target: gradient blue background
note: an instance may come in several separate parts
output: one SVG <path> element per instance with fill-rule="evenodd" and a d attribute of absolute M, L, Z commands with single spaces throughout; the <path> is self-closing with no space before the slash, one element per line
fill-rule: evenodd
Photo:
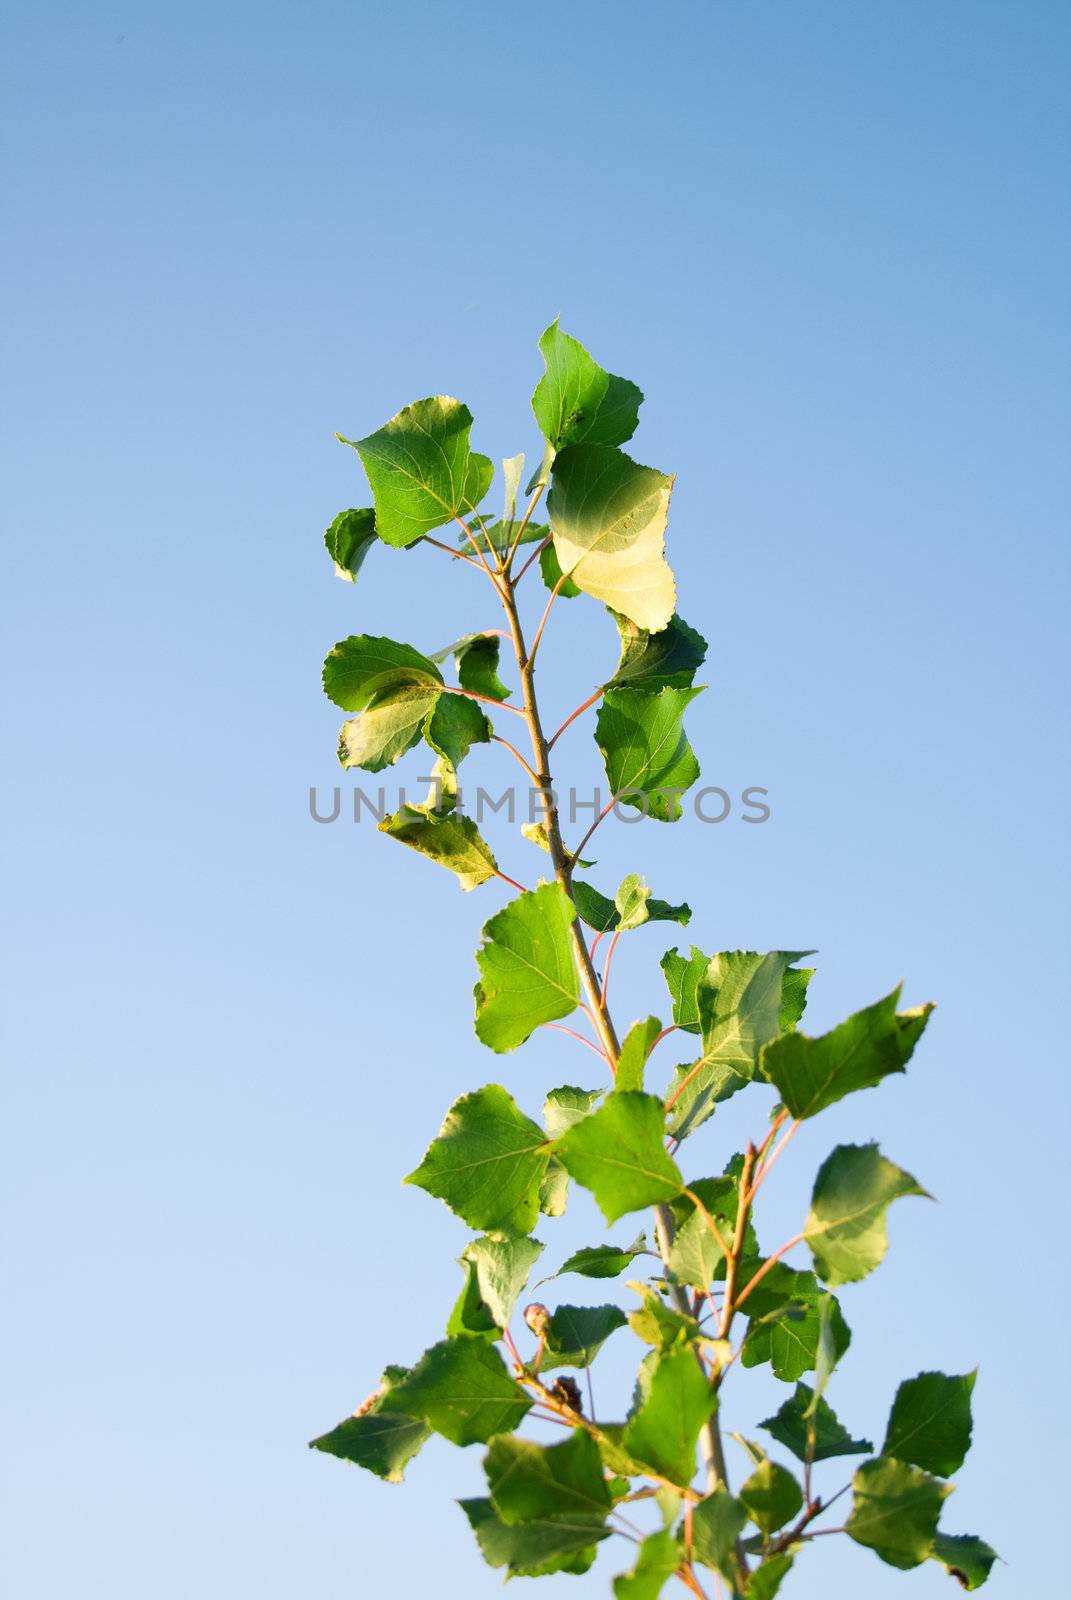
<path fill-rule="evenodd" d="M 541 368 L 534 341 L 553 314 L 647 393 L 636 456 L 678 474 L 670 546 L 687 616 L 711 638 L 710 666 L 689 726 L 710 783 L 770 788 L 770 823 L 603 830 L 599 882 L 641 867 L 659 894 L 690 899 L 700 946 L 819 947 L 810 1022 L 818 1030 L 905 978 L 907 999 L 941 1004 L 909 1077 L 841 1105 L 803 1132 L 766 1190 L 766 1243 L 796 1231 L 816 1164 L 835 1141 L 875 1137 L 939 1197 L 897 1206 L 887 1265 L 842 1298 L 855 1338 L 832 1396 L 846 1422 L 879 1438 L 894 1384 L 921 1367 L 980 1368 L 976 1448 L 945 1519 L 1002 1550 L 993 1596 L 1051 1593 L 1050 1549 L 1065 1506 L 1058 1428 L 1067 1387 L 1048 1370 L 1066 1341 L 1065 730 L 1062 707 L 1066 584 L 1068 9 L 1060 4 L 949 0 L 457 6 L 402 4 L 12 5 L 5 33 L 7 217 L 5 483 L 9 528 L 5 1187 L 7 1191 L 7 1579 L 12 1600 L 497 1594 L 451 1497 L 477 1488 L 480 1453 L 431 1444 L 400 1491 L 303 1447 L 370 1390 L 385 1360 L 411 1360 L 436 1337 L 456 1287 L 464 1228 L 439 1204 L 400 1184 L 458 1091 L 500 1077 L 532 1111 L 552 1081 L 599 1081 L 595 1057 L 549 1034 L 507 1059 L 486 1054 L 470 1035 L 472 947 L 499 890 L 461 897 L 448 877 L 362 828 L 309 821 L 307 787 L 334 785 L 337 714 L 319 695 L 320 657 L 349 631 L 387 631 L 429 649 L 494 618 L 477 580 L 433 554 L 372 556 L 355 590 L 334 580 L 319 538 L 335 511 L 366 498 L 357 461 L 332 434 L 360 435 L 420 394 L 458 393 L 477 414 L 476 444 L 496 456 L 537 445 L 527 399 Z M 555 610 L 541 676 L 551 718 L 579 700 L 616 654 L 608 620 L 581 602 Z M 903 1578 L 845 1540 L 824 1540 L 787 1594 L 950 1596 L 937 1566 Z M 661 1005 L 657 929 L 624 946 L 614 986 L 624 1020 Z M 762 1101 L 697 1137 L 690 1171 L 714 1170 L 762 1117 Z M 727 1425 L 753 1429 L 777 1386 L 749 1375 L 726 1402 Z M 629 1554 L 617 1541 L 588 1578 L 550 1580 L 551 1594 L 604 1595 Z M 583 1196 L 568 1227 L 543 1228 L 550 1266 L 598 1226 Z M 597 777 L 588 719 L 558 746 L 586 782 Z M 625 1335 L 598 1396 L 608 1412 L 628 1394 Z M 542 863 L 522 841 L 502 861 L 531 881 Z M 471 774 L 495 782 L 506 768 L 478 751 Z"/>

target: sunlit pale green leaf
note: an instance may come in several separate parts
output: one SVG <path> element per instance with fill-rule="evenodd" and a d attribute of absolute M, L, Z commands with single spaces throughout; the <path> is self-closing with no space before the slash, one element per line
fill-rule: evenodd
<path fill-rule="evenodd" d="M 546 1447 L 510 1434 L 493 1440 L 483 1462 L 492 1501 L 499 1518 L 508 1525 L 574 1514 L 606 1517 L 613 1506 L 596 1440 L 581 1429 L 560 1443 Z"/>
<path fill-rule="evenodd" d="M 693 1348 L 680 1344 L 657 1356 L 652 1368 L 647 1392 L 638 1410 L 625 1427 L 621 1442 L 626 1452 L 675 1484 L 687 1487 L 694 1475 L 696 1464 L 696 1446 L 701 1427 L 709 1419 L 717 1404 L 716 1392 L 696 1361 Z"/>
<path fill-rule="evenodd" d="M 402 410 L 380 429 L 359 441 L 341 440 L 357 450 L 374 493 L 377 535 L 391 546 L 406 547 L 439 526 L 477 506 L 488 490 L 494 472 L 489 458 L 470 451 L 469 438 L 473 418 L 467 407 L 453 398 L 441 396 L 420 400 Z"/>
<path fill-rule="evenodd" d="M 462 1256 L 459 1261 L 464 1274 L 464 1283 L 446 1324 L 445 1332 L 448 1337 L 454 1337 L 460 1334 L 469 1334 L 492 1340 L 499 1337 L 500 1329 L 480 1292 L 475 1264 Z"/>
<path fill-rule="evenodd" d="M 981 1587 L 986 1581 L 994 1564 L 999 1558 L 996 1551 L 978 1536 L 972 1535 L 949 1536 L 939 1531 L 935 1537 L 931 1554 L 964 1589 L 973 1590 Z"/>
<path fill-rule="evenodd" d="M 807 1372 L 814 1370 L 818 1359 L 822 1326 L 823 1292 L 813 1273 L 793 1270 L 778 1262 L 748 1295 L 742 1308 L 750 1318 L 741 1356 L 742 1365 L 752 1367 L 769 1361 L 776 1376 L 786 1382 L 794 1382 Z M 835 1300 L 830 1296 L 827 1314 L 827 1337 L 838 1360 L 850 1343 L 851 1335 Z"/>
<path fill-rule="evenodd" d="M 961 1467 L 970 1447 L 972 1427 L 971 1398 L 977 1372 L 952 1377 L 939 1372 L 924 1372 L 900 1384 L 892 1406 L 882 1453 L 922 1468 L 941 1477 L 950 1477 Z"/>
<path fill-rule="evenodd" d="M 608 781 L 619 803 L 627 805 L 658 821 L 677 821 L 682 813 L 680 797 L 699 777 L 699 765 L 683 730 L 683 715 L 689 703 L 703 690 L 699 688 L 683 689 L 668 688 L 651 694 L 635 689 L 611 690 L 605 694 L 597 716 L 596 739 L 604 760 Z"/>
<path fill-rule="evenodd" d="M 546 1346 L 541 1366 L 546 1371 L 567 1367 L 580 1368 L 589 1366 L 612 1333 L 626 1324 L 625 1315 L 618 1306 L 610 1305 L 584 1307 L 562 1305 L 555 1310 L 546 1329 Z"/>
<path fill-rule="evenodd" d="M 559 1141 L 555 1152 L 575 1180 L 591 1191 L 609 1223 L 630 1211 L 675 1197 L 683 1187 L 679 1170 L 665 1151 L 662 1103 L 653 1096 L 636 1092 L 611 1094 L 598 1109 L 573 1126 Z"/>
<path fill-rule="evenodd" d="M 613 1579 L 614 1600 L 658 1600 L 666 1584 L 680 1565 L 683 1557 L 682 1546 L 667 1530 L 660 1530 L 644 1538 L 638 1550 L 635 1563 L 630 1571 Z"/>
<path fill-rule="evenodd" d="M 391 1390 L 392 1404 L 423 1420 L 457 1446 L 485 1441 L 498 1433 L 513 1431 L 523 1419 L 533 1402 L 511 1377 L 495 1348 L 479 1337 L 462 1335 L 442 1341 L 429 1349 L 414 1368 Z"/>
<path fill-rule="evenodd" d="M 459 1502 L 473 1529 L 485 1561 L 493 1568 L 507 1567 L 510 1576 L 541 1576 L 563 1571 L 580 1573 L 588 1569 L 594 1556 L 593 1545 L 610 1535 L 604 1520 L 596 1515 L 572 1514 L 509 1525 L 499 1518 L 490 1499 L 474 1498 Z"/>
<path fill-rule="evenodd" d="M 662 1030 L 661 1021 L 655 1017 L 649 1017 L 632 1025 L 623 1041 L 618 1061 L 614 1088 L 619 1092 L 642 1090 L 645 1063 L 652 1047 Z"/>
<path fill-rule="evenodd" d="M 552 592 L 556 590 L 562 598 L 575 598 L 583 592 L 577 584 L 563 575 L 553 543 L 548 543 L 545 549 L 540 552 L 538 560 L 541 574 L 545 587 Z"/>
<path fill-rule="evenodd" d="M 862 1146 L 838 1146 L 822 1165 L 815 1180 L 810 1211 L 805 1226 L 805 1237 L 812 1251 L 819 1276 L 832 1286 L 862 1279 L 884 1258 L 888 1243 L 886 1209 L 897 1198 L 909 1195 L 930 1197 L 912 1176 L 882 1157 L 875 1143 Z"/>
<path fill-rule="evenodd" d="M 675 614 L 663 630 L 652 634 L 638 627 L 625 616 L 613 613 L 621 638 L 621 654 L 614 676 L 603 687 L 607 689 L 627 687 L 653 692 L 667 687 L 688 688 L 693 685 L 695 675 L 706 657 L 707 641 Z"/>
<path fill-rule="evenodd" d="M 525 1041 L 539 1025 L 568 1015 L 580 1001 L 579 978 L 573 955 L 570 928 L 576 914 L 572 902 L 556 882 L 520 895 L 486 923 L 482 931 L 484 942 L 476 954 L 481 977 L 476 989 L 476 1033 L 482 1042 L 497 1052 L 509 1051 Z"/>
<path fill-rule="evenodd" d="M 577 909 L 583 921 L 597 932 L 609 932 L 617 929 L 621 921 L 621 912 L 616 901 L 612 901 L 583 880 L 573 882 L 573 894 Z M 645 901 L 647 920 L 654 922 L 671 921 L 686 925 L 691 917 L 691 908 L 684 904 L 675 906 L 654 897 L 648 897 Z"/>
<path fill-rule="evenodd" d="M 664 553 L 664 537 L 673 478 L 636 462 L 615 447 L 585 442 L 561 450 L 554 462 L 547 506 L 559 568 L 582 589 L 645 630 L 656 633 L 667 626 L 675 610 L 675 583 Z"/>
<path fill-rule="evenodd" d="M 687 1032 L 697 1034 L 701 1031 L 698 998 L 698 984 L 705 974 L 711 959 L 696 946 L 692 946 L 688 957 L 682 956 L 676 948 L 667 951 L 660 962 L 671 997 L 673 1020 L 677 1027 Z"/>
<path fill-rule="evenodd" d="M 640 1310 L 628 1314 L 629 1327 L 640 1339 L 649 1344 L 658 1352 L 664 1352 L 675 1346 L 693 1343 L 701 1336 L 697 1319 L 670 1306 L 653 1286 L 635 1279 L 626 1285 L 640 1295 L 642 1302 Z"/>
<path fill-rule="evenodd" d="M 490 849 L 471 817 L 454 814 L 441 814 L 421 807 L 405 806 L 378 825 L 378 830 L 448 869 L 455 874 L 462 891 L 469 891 L 497 875 L 497 866 Z"/>
<path fill-rule="evenodd" d="M 898 1015 L 899 987 L 881 1001 L 857 1013 L 829 1033 L 816 1038 L 795 1031 L 769 1043 L 762 1057 L 762 1071 L 774 1083 L 793 1118 L 808 1118 L 855 1090 L 873 1087 L 891 1073 L 903 1072 L 933 1008 L 929 1004 Z"/>
<path fill-rule="evenodd" d="M 812 1440 L 811 1459 L 815 1462 L 840 1456 L 871 1453 L 874 1447 L 870 1441 L 851 1437 L 824 1399 L 819 1397 L 816 1405 L 814 1391 L 805 1383 L 799 1382 L 792 1396 L 784 1402 L 775 1414 L 758 1424 L 802 1461 L 807 1459 L 809 1436 Z"/>
<path fill-rule="evenodd" d="M 746 1508 L 752 1521 L 764 1534 L 769 1535 L 781 1528 L 799 1514 L 803 1506 L 802 1489 L 793 1474 L 774 1461 L 767 1459 L 759 1465 L 739 1489 L 739 1498 Z"/>
<path fill-rule="evenodd" d="M 845 1531 L 857 1542 L 872 1549 L 889 1565 L 905 1570 L 918 1566 L 932 1554 L 943 1501 L 953 1488 L 917 1468 L 889 1457 L 879 1457 L 863 1464 L 853 1476 L 854 1501 Z"/>
<path fill-rule="evenodd" d="M 674 1202 L 673 1211 L 678 1224 L 669 1255 L 669 1267 L 677 1280 L 704 1292 L 713 1281 L 725 1278 L 726 1246 L 731 1246 L 736 1226 L 739 1190 L 736 1178 L 726 1175 L 721 1177 L 696 1180 L 689 1187 L 689 1194 Z M 757 1253 L 757 1244 L 750 1221 L 745 1238 L 745 1260 Z"/>
<path fill-rule="evenodd" d="M 556 1139 L 588 1115 L 605 1092 L 604 1087 L 588 1090 L 566 1084 L 549 1092 L 543 1106 L 543 1118 L 548 1134 Z"/>
<path fill-rule="evenodd" d="M 311 1441 L 310 1447 L 355 1463 L 391 1483 L 401 1483 L 405 1465 L 419 1450 L 431 1432 L 425 1422 L 394 1406 L 391 1392 L 395 1385 L 408 1375 L 405 1368 L 387 1368 L 376 1398 L 361 1413 L 347 1418 L 334 1429 Z"/>
<path fill-rule="evenodd" d="M 323 683 L 325 694 L 338 706 L 360 714 L 343 725 L 338 753 L 342 764 L 376 772 L 396 761 L 419 741 L 424 721 L 434 708 L 444 685 L 435 664 L 409 645 L 379 636 L 353 636 L 336 644 L 324 662 Z"/>
<path fill-rule="evenodd" d="M 762 1047 L 781 1033 L 787 974 L 807 952 L 775 951 L 765 954 L 737 950 L 715 954 L 691 990 L 703 1040 L 703 1052 L 698 1062 L 676 1069 L 668 1098 L 672 1099 L 669 1132 L 681 1139 L 701 1125 L 719 1104 L 757 1078 Z M 691 968 L 675 967 L 682 983 L 691 981 Z"/>
<path fill-rule="evenodd" d="M 374 511 L 369 508 L 345 510 L 337 515 L 326 531 L 324 538 L 326 548 L 334 563 L 336 576 L 353 583 L 368 552 L 376 537 Z"/>
<path fill-rule="evenodd" d="M 522 1113 L 504 1087 L 491 1085 L 457 1099 L 419 1167 L 404 1180 L 442 1199 L 471 1227 L 528 1234 L 538 1218 L 540 1188 L 550 1155 L 550 1145 L 542 1129 Z"/>

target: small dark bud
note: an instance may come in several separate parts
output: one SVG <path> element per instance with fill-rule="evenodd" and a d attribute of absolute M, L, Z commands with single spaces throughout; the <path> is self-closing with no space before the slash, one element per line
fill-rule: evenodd
<path fill-rule="evenodd" d="M 549 1393 L 578 1414 L 582 1414 L 582 1401 L 580 1389 L 575 1379 L 569 1376 L 561 1376 L 549 1387 Z"/>

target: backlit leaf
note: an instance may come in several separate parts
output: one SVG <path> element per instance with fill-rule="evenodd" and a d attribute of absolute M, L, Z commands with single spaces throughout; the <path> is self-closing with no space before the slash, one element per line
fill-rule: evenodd
<path fill-rule="evenodd" d="M 395 1384 L 407 1375 L 406 1369 L 394 1367 L 387 1370 L 376 1398 L 361 1414 L 348 1417 L 335 1428 L 311 1442 L 310 1447 L 360 1465 L 391 1483 L 401 1483 L 405 1465 L 420 1449 L 432 1432 L 422 1419 L 413 1417 L 394 1406 L 391 1392 Z"/>
<path fill-rule="evenodd" d="M 376 538 L 374 511 L 369 508 L 344 510 L 336 516 L 326 531 L 324 538 L 325 546 L 334 563 L 336 576 L 350 582 L 354 582 L 367 553 Z"/>
<path fill-rule="evenodd" d="M 629 1212 L 679 1195 L 683 1183 L 679 1171 L 665 1150 L 662 1103 L 653 1096 L 634 1091 L 609 1095 L 602 1105 L 566 1132 L 556 1147 L 556 1155 L 576 1181 L 591 1191 L 609 1223 Z"/>
<path fill-rule="evenodd" d="M 647 1536 L 640 1545 L 634 1565 L 630 1571 L 613 1579 L 614 1600 L 658 1600 L 666 1584 L 680 1565 L 683 1557 L 682 1546 L 668 1531 L 660 1530 Z"/>
<path fill-rule="evenodd" d="M 933 1541 L 932 1558 L 940 1562 L 963 1589 L 972 1590 L 979 1588 L 985 1583 L 995 1562 L 999 1559 L 997 1553 L 984 1540 L 974 1535 L 949 1536 L 939 1531 Z"/>
<path fill-rule="evenodd" d="M 644 1069 L 648 1054 L 662 1030 L 661 1021 L 653 1016 L 633 1024 L 623 1041 L 618 1061 L 614 1088 L 619 1092 L 642 1090 Z"/>
<path fill-rule="evenodd" d="M 438 664 L 453 656 L 460 684 L 463 688 L 497 701 L 506 701 L 511 692 L 500 680 L 497 671 L 500 657 L 501 639 L 496 632 L 485 632 L 466 635 L 430 658 Z"/>
<path fill-rule="evenodd" d="M 664 537 L 673 478 L 639 464 L 615 447 L 585 442 L 562 449 L 554 461 L 547 506 L 559 568 L 584 592 L 599 599 L 643 629 L 656 633 L 667 626 L 675 610 L 675 583 L 664 553 Z"/>
<path fill-rule="evenodd" d="M 482 930 L 484 942 L 476 954 L 481 977 L 476 989 L 476 1032 L 481 1041 L 497 1052 L 509 1051 L 524 1042 L 540 1024 L 564 1017 L 576 1008 L 580 998 L 579 978 L 573 955 L 570 927 L 576 915 L 572 902 L 556 882 L 520 895 L 487 922 Z"/>
<path fill-rule="evenodd" d="M 544 1131 L 520 1111 L 505 1088 L 491 1085 L 457 1099 L 419 1167 L 404 1180 L 444 1200 L 471 1227 L 522 1234 L 530 1233 L 539 1215 L 539 1195 L 551 1148 Z"/>
<path fill-rule="evenodd" d="M 608 690 L 599 709 L 596 726 L 596 740 L 604 759 L 608 781 L 619 803 L 627 805 L 658 821 L 677 821 L 682 813 L 680 797 L 699 777 L 699 765 L 683 730 L 683 716 L 688 704 L 703 690 L 668 688 L 652 693 L 632 689 Z"/>
<path fill-rule="evenodd" d="M 452 814 L 443 815 L 420 807 L 405 806 L 378 825 L 378 830 L 448 869 L 455 874 L 462 891 L 469 891 L 495 876 L 497 869 L 494 857 L 471 816 Z"/>
<path fill-rule="evenodd" d="M 508 1325 L 517 1301 L 544 1246 L 536 1240 L 525 1237 L 494 1238 L 484 1237 L 472 1241 L 463 1252 L 463 1261 L 472 1267 L 479 1296 L 497 1327 L 504 1328 Z"/>
<path fill-rule="evenodd" d="M 558 1277 L 571 1273 L 595 1279 L 613 1278 L 620 1275 L 646 1247 L 645 1235 L 641 1232 L 630 1246 L 619 1247 L 609 1243 L 582 1248 L 572 1254 L 554 1276 Z"/>
<path fill-rule="evenodd" d="M 582 1368 L 590 1365 L 600 1349 L 613 1332 L 625 1325 L 625 1315 L 618 1306 L 581 1307 L 562 1305 L 554 1312 L 546 1329 L 546 1345 L 541 1368 L 548 1371 L 564 1367 Z"/>
<path fill-rule="evenodd" d="M 612 901 L 583 880 L 573 882 L 573 895 L 579 914 L 584 922 L 597 932 L 607 932 L 615 930 L 621 923 L 621 912 L 616 901 Z M 654 922 L 673 921 L 685 925 L 691 920 L 691 908 L 684 904 L 675 906 L 654 897 L 645 899 L 647 920 Z"/>
<path fill-rule="evenodd" d="M 603 687 L 607 689 L 626 687 L 653 692 L 668 687 L 689 688 L 706 655 L 707 644 L 703 637 L 675 614 L 662 631 L 650 633 L 638 627 L 625 616 L 613 613 L 621 638 L 621 655 L 613 677 Z"/>
<path fill-rule="evenodd" d="M 824 1295 L 813 1273 L 793 1270 L 778 1262 L 748 1295 L 742 1308 L 750 1318 L 741 1356 L 742 1365 L 752 1367 L 769 1361 L 776 1376 L 786 1382 L 794 1382 L 806 1372 L 814 1370 L 819 1356 Z M 835 1300 L 830 1296 L 827 1317 L 827 1336 L 837 1360 L 844 1354 L 850 1342 L 851 1335 Z"/>
<path fill-rule="evenodd" d="M 396 761 L 419 741 L 425 720 L 434 708 L 444 685 L 435 664 L 412 647 L 380 636 L 352 636 L 335 645 L 323 665 L 323 690 L 337 706 L 360 713 L 342 726 L 338 756 L 343 765 L 377 772 Z"/>
<path fill-rule="evenodd" d="M 583 1430 L 576 1431 L 562 1442 L 548 1447 L 509 1434 L 492 1440 L 483 1462 L 491 1498 L 499 1518 L 508 1525 L 567 1515 L 605 1517 L 613 1507 L 596 1440 Z"/>
<path fill-rule="evenodd" d="M 687 1487 L 695 1473 L 697 1442 L 700 1430 L 716 1408 L 716 1392 L 696 1361 L 693 1348 L 681 1344 L 658 1356 L 653 1364 L 647 1392 L 640 1406 L 625 1428 L 621 1441 L 626 1452 L 675 1484 Z"/>
<path fill-rule="evenodd" d="M 478 505 L 489 488 L 494 471 L 489 458 L 470 451 L 469 438 L 473 418 L 467 407 L 451 397 L 438 396 L 418 401 L 402 410 L 376 432 L 358 441 L 341 440 L 357 450 L 373 489 L 377 535 L 388 544 L 399 547 L 410 545 L 427 533 Z"/>
<path fill-rule="evenodd" d="M 586 1117 L 606 1091 L 602 1088 L 587 1090 L 566 1084 L 549 1092 L 543 1105 L 543 1120 L 548 1133 L 553 1138 L 558 1138 L 576 1123 Z"/>
<path fill-rule="evenodd" d="M 822 1165 L 815 1180 L 810 1211 L 805 1226 L 805 1236 L 814 1256 L 816 1271 L 830 1286 L 856 1281 L 868 1275 L 883 1259 L 888 1245 L 886 1209 L 897 1198 L 909 1195 L 930 1197 L 912 1176 L 882 1157 L 875 1143 L 862 1146 L 838 1146 Z"/>
<path fill-rule="evenodd" d="M 930 1004 L 897 1015 L 896 1006 L 901 991 L 899 987 L 881 1001 L 857 1013 L 829 1033 L 816 1038 L 796 1031 L 770 1042 L 762 1058 L 762 1071 L 774 1083 L 793 1118 L 809 1118 L 853 1091 L 873 1087 L 889 1074 L 903 1072 L 933 1008 Z"/>

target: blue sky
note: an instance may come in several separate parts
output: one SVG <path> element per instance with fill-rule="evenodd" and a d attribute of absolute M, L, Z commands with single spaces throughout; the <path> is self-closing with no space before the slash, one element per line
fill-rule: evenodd
<path fill-rule="evenodd" d="M 366 498 L 356 457 L 340 446 L 424 393 L 457 393 L 476 413 L 475 443 L 494 457 L 537 446 L 528 398 L 541 369 L 534 342 L 552 315 L 647 392 L 635 454 L 678 477 L 669 532 L 684 614 L 711 639 L 707 684 L 688 724 L 709 784 L 770 789 L 770 822 L 603 830 L 599 881 L 642 869 L 659 895 L 690 900 L 698 945 L 819 949 L 809 1024 L 817 1032 L 904 980 L 906 999 L 940 1006 L 908 1077 L 842 1104 L 801 1135 L 769 1184 L 764 1239 L 795 1232 L 816 1166 L 835 1142 L 874 1137 L 938 1197 L 899 1205 L 883 1270 L 842 1297 L 855 1338 L 832 1396 L 845 1421 L 873 1435 L 902 1376 L 978 1365 L 976 1444 L 946 1519 L 1002 1550 L 993 1596 L 1048 1588 L 1044 1526 L 1060 1512 L 1057 1384 L 1047 1374 L 1065 1323 L 1066 718 L 1068 11 L 1047 2 L 743 3 L 208 6 L 13 5 L 2 67 L 8 109 L 5 478 L 9 528 L 6 1056 L 8 1582 L 12 1596 L 153 1597 L 498 1593 L 451 1498 L 477 1490 L 480 1452 L 430 1445 L 400 1491 L 303 1448 L 369 1391 L 385 1361 L 410 1361 L 439 1335 L 467 1234 L 442 1206 L 400 1185 L 457 1092 L 498 1079 L 533 1111 L 548 1085 L 590 1077 L 587 1052 L 556 1036 L 494 1059 L 471 1036 L 472 949 L 498 889 L 472 895 L 366 827 L 314 825 L 306 792 L 334 785 L 337 714 L 319 693 L 322 654 L 348 632 L 387 632 L 428 650 L 492 621 L 480 589 L 422 555 L 372 557 L 355 590 L 334 580 L 319 539 L 335 511 Z M 555 609 L 541 671 L 548 707 L 570 710 L 615 656 L 606 619 L 580 602 Z M 936 1566 L 903 1578 L 845 1541 L 825 1540 L 807 1567 L 829 1597 L 950 1594 Z M 623 948 L 615 985 L 630 1016 L 661 1006 L 657 930 Z M 751 1127 L 735 1106 L 694 1141 L 693 1174 L 716 1169 Z M 726 1407 L 730 1427 L 751 1429 L 775 1395 L 760 1377 Z M 605 1595 L 625 1548 L 547 1593 Z M 588 719 L 561 746 L 584 783 L 598 776 Z M 598 1237 L 583 1199 L 546 1258 Z M 607 1404 L 628 1391 L 624 1347 L 608 1357 Z M 526 844 L 503 847 L 507 870 L 534 877 L 540 863 Z"/>

